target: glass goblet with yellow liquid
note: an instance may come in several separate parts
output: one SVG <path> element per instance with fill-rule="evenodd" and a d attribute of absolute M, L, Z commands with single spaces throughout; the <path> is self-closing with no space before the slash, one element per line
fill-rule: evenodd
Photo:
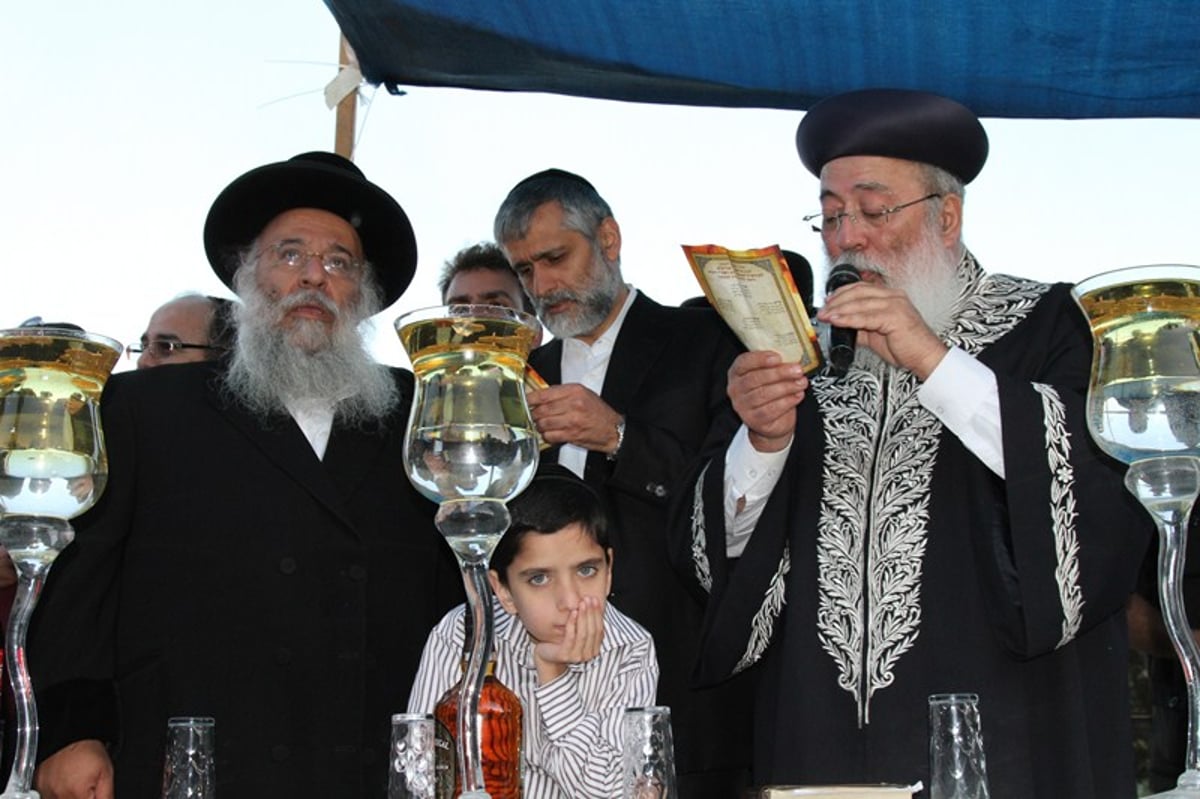
<path fill-rule="evenodd" d="M 36 708 L 24 653 L 28 622 L 47 573 L 56 556 L 75 537 L 69 521 L 92 506 L 103 491 L 109 475 L 99 409 L 100 394 L 122 350 L 118 341 L 79 330 L 46 327 L 0 330 L 0 540 L 17 570 L 18 587 L 7 630 L 5 654 L 16 701 L 17 741 L 12 771 L 3 797 L 38 797 L 30 788 L 38 733 Z"/>
<path fill-rule="evenodd" d="M 538 462 L 537 436 L 524 397 L 525 361 L 537 331 L 536 321 L 521 312 L 497 306 L 448 306 L 409 313 L 397 322 L 400 338 L 410 356 L 416 378 L 416 388 L 404 449 L 406 471 L 417 490 L 448 510 L 465 513 L 475 505 L 477 514 L 491 512 L 480 506 L 503 503 L 521 491 L 532 478 Z M 489 551 L 504 530 L 482 529 L 473 532 L 483 539 L 469 540 L 472 531 L 453 526 L 442 530 L 457 553 L 470 558 L 478 547 Z"/>
<path fill-rule="evenodd" d="M 1088 424 L 1098 444 L 1111 455 L 1125 463 L 1165 454 L 1200 455 L 1200 267 L 1161 266 L 1132 268 L 1091 278 L 1076 287 L 1077 300 L 1090 321 L 1095 342 L 1093 369 L 1088 405 Z"/>

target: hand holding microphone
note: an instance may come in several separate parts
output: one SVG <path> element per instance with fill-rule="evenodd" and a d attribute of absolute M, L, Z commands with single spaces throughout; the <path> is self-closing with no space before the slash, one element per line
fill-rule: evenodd
<path fill-rule="evenodd" d="M 830 328 L 828 352 L 827 356 L 829 373 L 839 379 L 845 375 L 854 360 L 857 335 L 857 329 L 834 327 Z M 830 294 L 840 287 L 861 281 L 861 275 L 857 268 L 847 263 L 843 263 L 835 266 L 831 271 L 825 287 L 826 296 Z"/>
<path fill-rule="evenodd" d="M 827 360 L 829 374 L 837 378 L 843 378 L 854 361 L 857 338 L 860 332 L 866 332 L 868 345 L 886 363 L 910 371 L 920 380 L 926 380 L 945 355 L 949 348 L 929 326 L 903 290 L 874 282 L 871 291 L 865 291 L 844 303 L 839 301 L 837 316 L 854 318 L 857 328 L 842 327 L 832 324 L 829 329 Z M 831 294 L 840 287 L 861 281 L 861 275 L 853 265 L 842 263 L 832 269 L 826 285 L 826 295 Z M 828 304 L 820 313 L 827 318 Z"/>

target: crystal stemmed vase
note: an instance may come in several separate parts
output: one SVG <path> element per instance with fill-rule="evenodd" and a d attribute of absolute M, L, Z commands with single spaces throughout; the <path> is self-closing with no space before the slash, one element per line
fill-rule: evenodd
<path fill-rule="evenodd" d="M 105 383 L 120 354 L 121 344 L 108 338 L 76 330 L 53 328 L 23 328 L 0 331 L 0 543 L 7 551 L 18 573 L 18 587 L 7 630 L 5 652 L 16 704 L 16 744 L 14 762 L 3 799 L 38 797 L 31 787 L 38 733 L 37 713 L 25 657 L 25 641 L 30 618 L 47 573 L 57 555 L 75 537 L 69 520 L 91 507 L 104 489 L 108 471 L 100 421 L 99 400 Z"/>
<path fill-rule="evenodd" d="M 458 558 L 475 624 L 472 645 L 458 707 L 458 752 L 462 775 L 463 797 L 487 797 L 482 772 L 478 707 L 494 626 L 486 574 L 491 553 L 511 521 L 505 503 L 525 488 L 532 478 L 538 462 L 538 442 L 523 391 L 526 360 L 539 328 L 535 317 L 509 308 L 483 305 L 454 305 L 417 310 L 396 319 L 396 329 L 414 367 L 416 386 L 404 447 L 405 473 L 419 492 L 440 505 L 434 522 Z"/>
<path fill-rule="evenodd" d="M 1129 268 L 1101 274 L 1078 283 L 1073 292 L 1090 325 L 1094 339 L 1094 356 L 1087 403 L 1087 420 L 1090 433 L 1103 450 L 1129 466 L 1124 483 L 1153 517 L 1161 537 L 1158 561 L 1160 602 L 1167 630 L 1182 665 L 1188 689 L 1189 721 L 1186 766 L 1175 788 L 1155 796 L 1200 799 L 1200 654 L 1184 611 L 1181 583 L 1189 515 L 1200 488 L 1200 266 L 1158 265 Z"/>

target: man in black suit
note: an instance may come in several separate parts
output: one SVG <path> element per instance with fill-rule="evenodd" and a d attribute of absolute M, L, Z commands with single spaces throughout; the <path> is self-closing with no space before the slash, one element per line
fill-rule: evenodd
<path fill-rule="evenodd" d="M 76 523 L 77 538 L 56 563 L 35 617 L 29 652 L 42 720 L 38 789 L 43 797 L 133 797 L 159 796 L 166 725 L 171 716 L 202 715 L 216 718 L 216 782 L 224 798 L 276 796 L 386 796 L 390 714 L 403 709 L 428 630 L 461 595 L 459 574 L 431 519 L 434 507 L 413 491 L 401 466 L 406 411 L 412 395 L 412 374 L 376 364 L 365 351 L 358 324 L 398 299 L 412 277 L 417 257 L 412 229 L 401 207 L 348 161 L 330 153 L 310 153 L 250 171 L 230 184 L 212 205 L 205 228 L 206 252 L 215 271 L 239 296 L 236 346 L 226 359 L 116 375 L 106 387 L 102 408 L 112 476 L 98 505 Z"/>
<path fill-rule="evenodd" d="M 725 394 L 726 371 L 739 349 L 735 339 L 713 310 L 665 308 L 624 283 L 620 267 L 621 231 L 609 207 L 586 179 L 554 168 L 534 175 L 514 186 L 498 212 L 494 231 L 545 327 L 557 338 L 532 353 L 530 363 L 553 385 L 527 395 L 533 418 L 544 439 L 556 448 L 557 459 L 603 493 L 614 521 L 613 603 L 653 633 L 660 660 L 659 703 L 671 705 L 681 797 L 731 797 L 744 786 L 749 759 L 749 694 L 739 682 L 700 692 L 689 689 L 703 609 L 669 567 L 665 534 L 668 509 L 687 461 L 697 453 L 710 426 L 729 409 Z"/>

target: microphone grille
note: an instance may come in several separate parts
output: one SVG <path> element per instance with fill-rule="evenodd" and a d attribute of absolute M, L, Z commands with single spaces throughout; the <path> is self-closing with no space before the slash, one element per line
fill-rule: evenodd
<path fill-rule="evenodd" d="M 829 275 L 826 286 L 826 292 L 831 293 L 838 288 L 853 283 L 861 281 L 861 275 L 858 269 L 853 265 L 846 263 L 835 265 Z"/>

